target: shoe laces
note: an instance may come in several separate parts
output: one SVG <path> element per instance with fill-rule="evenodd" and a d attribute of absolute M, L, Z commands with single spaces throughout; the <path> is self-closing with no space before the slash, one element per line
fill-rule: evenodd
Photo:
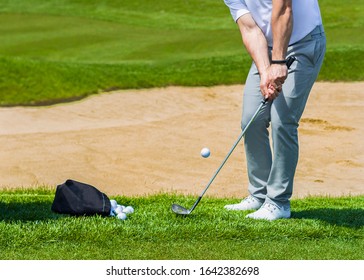
<path fill-rule="evenodd" d="M 251 195 L 249 196 L 243 200 L 249 203 L 251 203 L 255 202 L 256 199 L 252 196 Z"/>
<path fill-rule="evenodd" d="M 265 202 L 263 206 L 263 207 L 272 213 L 274 213 L 272 212 L 278 209 L 281 209 L 276 205 L 274 204 L 269 202 Z"/>

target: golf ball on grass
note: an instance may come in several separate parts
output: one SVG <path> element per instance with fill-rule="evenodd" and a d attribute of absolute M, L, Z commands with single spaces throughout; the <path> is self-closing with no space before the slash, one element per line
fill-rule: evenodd
<path fill-rule="evenodd" d="M 127 219 L 127 215 L 134 213 L 134 208 L 131 206 L 126 206 L 118 204 L 115 200 L 110 200 L 111 208 L 110 212 L 110 216 L 118 218 L 119 220 L 123 220 Z"/>
<path fill-rule="evenodd" d="M 111 208 L 114 209 L 117 207 L 117 203 L 116 200 L 110 200 Z"/>
<path fill-rule="evenodd" d="M 125 207 L 126 206 L 121 205 L 117 205 L 117 206 L 114 210 L 115 213 L 118 214 L 122 212 L 123 212 L 123 211 Z"/>
<path fill-rule="evenodd" d="M 130 214 L 134 213 L 134 210 L 132 206 L 128 206 L 123 209 L 123 213 Z"/>
<path fill-rule="evenodd" d="M 125 220 L 127 217 L 128 216 L 124 213 L 122 212 L 118 214 L 117 217 L 117 218 L 121 220 Z"/>
<path fill-rule="evenodd" d="M 209 148 L 205 147 L 201 150 L 201 156 L 205 158 L 206 158 L 210 156 L 210 152 Z"/>

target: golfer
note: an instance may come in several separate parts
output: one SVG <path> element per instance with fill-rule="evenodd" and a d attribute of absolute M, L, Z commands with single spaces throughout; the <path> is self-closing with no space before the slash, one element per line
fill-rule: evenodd
<path fill-rule="evenodd" d="M 326 47 L 326 41 L 318 1 L 312 0 L 224 0 L 239 28 L 245 46 L 253 61 L 245 85 L 243 97 L 243 105 L 242 128 L 246 125 L 264 98 L 268 100 L 252 124 L 246 132 L 244 139 L 249 183 L 248 190 L 250 195 L 239 203 L 225 206 L 227 210 L 257 210 L 247 215 L 247 218 L 273 220 L 290 217 L 290 199 L 292 195 L 294 176 L 298 160 L 299 148 L 297 128 L 311 89 L 317 77 L 322 64 Z M 286 64 L 286 59 L 291 56 L 296 56 L 295 60 L 289 70 Z M 272 146 L 270 144 L 268 126 L 271 127 Z"/>

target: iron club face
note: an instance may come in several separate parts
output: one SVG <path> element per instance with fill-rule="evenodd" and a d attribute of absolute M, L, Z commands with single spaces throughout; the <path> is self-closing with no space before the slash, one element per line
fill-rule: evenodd
<path fill-rule="evenodd" d="M 198 198 L 195 202 L 193 206 L 189 209 L 187 209 L 177 204 L 173 204 L 172 207 L 172 211 L 177 214 L 186 216 L 187 215 L 188 215 L 195 209 L 197 205 L 200 201 L 202 199 L 202 195 L 198 197 Z"/>
<path fill-rule="evenodd" d="M 177 204 L 172 204 L 172 211 L 177 214 L 180 215 L 186 215 L 190 214 L 191 211 Z"/>

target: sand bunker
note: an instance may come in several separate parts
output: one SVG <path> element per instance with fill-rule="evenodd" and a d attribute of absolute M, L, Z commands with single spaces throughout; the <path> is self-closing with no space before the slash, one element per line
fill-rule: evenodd
<path fill-rule="evenodd" d="M 0 142 L 1 150 L 0 173 L 0 188 L 31 187 L 42 185 L 55 186 L 70 178 L 94 185 L 108 195 L 142 195 L 163 192 L 174 192 L 186 194 L 199 194 L 221 163 L 240 133 L 241 106 L 243 85 L 230 86 L 202 87 L 195 88 L 181 87 L 158 88 L 150 90 L 127 90 L 95 95 L 81 101 L 45 107 L 26 107 L 0 108 Z M 353 83 L 316 83 L 310 97 L 299 127 L 300 147 L 300 157 L 295 180 L 294 197 L 303 197 L 309 195 L 329 195 L 334 196 L 364 194 L 364 184 L 361 176 L 364 170 L 364 132 L 363 123 L 364 115 L 363 82 Z M 212 196 L 240 198 L 247 194 L 247 184 L 246 165 L 242 141 L 217 177 L 207 194 Z M 200 149 L 205 146 L 210 148 L 211 156 L 205 159 L 200 156 Z"/>

